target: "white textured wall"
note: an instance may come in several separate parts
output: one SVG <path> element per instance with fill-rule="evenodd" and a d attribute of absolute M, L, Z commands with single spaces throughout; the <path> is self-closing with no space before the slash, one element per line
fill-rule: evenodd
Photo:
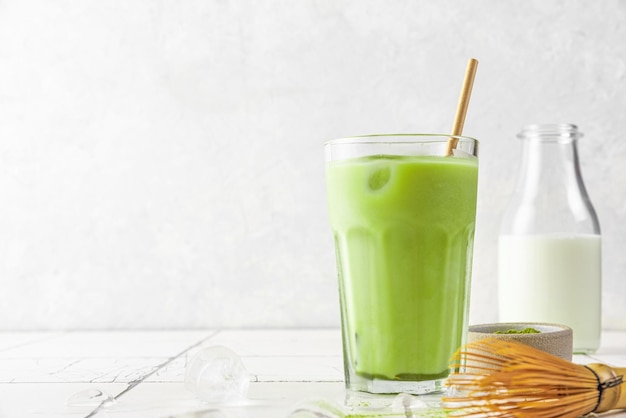
<path fill-rule="evenodd" d="M 580 145 L 584 177 L 604 230 L 605 326 L 626 326 L 626 12 L 626 1 L 486 0 L 468 1 L 358 0 L 239 0 L 113 0 L 0 0 L 0 325 L 1 329 L 259 326 L 325 326 L 338 324 L 334 257 L 326 213 L 322 142 L 344 135 L 389 132 L 448 132 L 467 59 L 474 55 L 480 64 L 464 133 L 481 139 L 480 193 L 471 322 L 496 320 L 496 241 L 499 221 L 516 178 L 519 150 L 515 134 L 523 124 L 537 122 L 574 122 L 586 135 Z"/>

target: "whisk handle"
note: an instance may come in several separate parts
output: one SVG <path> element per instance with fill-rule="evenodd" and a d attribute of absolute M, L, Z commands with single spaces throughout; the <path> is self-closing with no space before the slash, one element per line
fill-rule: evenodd
<path fill-rule="evenodd" d="M 595 374 L 598 381 L 599 399 L 598 404 L 593 412 L 603 412 L 615 409 L 626 409 L 626 368 L 614 368 L 603 364 L 596 363 L 585 366 Z"/>
<path fill-rule="evenodd" d="M 626 409 L 626 368 L 613 368 L 614 372 L 615 372 L 616 376 L 622 376 L 622 382 L 619 386 L 620 390 L 620 393 L 614 409 Z"/>

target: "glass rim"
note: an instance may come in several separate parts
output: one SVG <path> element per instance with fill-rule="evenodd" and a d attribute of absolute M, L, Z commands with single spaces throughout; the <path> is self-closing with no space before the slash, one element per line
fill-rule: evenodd
<path fill-rule="evenodd" d="M 480 143 L 476 138 L 463 135 L 456 135 L 437 133 L 402 133 L 398 134 L 372 134 L 352 136 L 337 138 L 329 140 L 324 143 L 324 146 L 350 144 L 371 144 L 384 143 L 391 144 L 396 143 L 400 144 L 419 143 L 435 143 L 446 142 L 451 138 L 457 139 L 461 142 Z M 382 140 L 386 138 L 388 140 Z"/>

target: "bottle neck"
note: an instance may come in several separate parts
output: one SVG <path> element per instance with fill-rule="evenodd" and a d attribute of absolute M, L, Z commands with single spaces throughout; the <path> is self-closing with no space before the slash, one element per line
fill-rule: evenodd
<path fill-rule="evenodd" d="M 576 125 L 531 125 L 524 128 L 518 136 L 521 142 L 521 167 L 515 192 L 505 219 L 511 233 L 551 233 L 556 232 L 599 233 L 599 224 L 585 188 L 580 170 L 577 143 L 582 134 L 578 131 Z"/>
<path fill-rule="evenodd" d="M 531 127 L 527 127 L 517 136 L 521 141 L 522 149 L 520 174 L 518 182 L 518 188 L 519 198 L 532 199 L 542 194 L 551 195 L 563 196 L 573 185 L 579 183 L 577 179 L 581 177 L 579 166 L 577 146 L 578 135 L 574 125 L 555 125 L 553 129 L 549 129 L 542 125 L 535 125 Z M 580 182 L 579 186 L 585 187 Z M 555 200 L 554 196 L 551 200 Z"/>

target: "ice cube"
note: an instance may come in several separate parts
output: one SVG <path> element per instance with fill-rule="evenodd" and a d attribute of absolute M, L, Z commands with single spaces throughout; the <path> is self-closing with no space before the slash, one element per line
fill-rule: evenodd
<path fill-rule="evenodd" d="M 67 406 L 72 407 L 96 407 L 100 405 L 105 406 L 112 404 L 116 400 L 111 395 L 106 392 L 99 389 L 88 389 L 77 392 L 68 398 L 67 402 Z"/>
<path fill-rule="evenodd" d="M 416 396 L 406 393 L 399 393 L 394 399 L 392 403 L 391 408 L 394 413 L 402 413 L 407 415 L 405 416 L 413 416 L 413 412 L 415 412 L 418 410 L 424 410 L 429 408 L 428 404 L 427 404 Z"/>
<path fill-rule="evenodd" d="M 378 165 L 369 175 L 368 184 L 371 190 L 375 190 L 374 191 L 382 189 L 389 181 L 391 176 L 391 170 L 389 166 Z"/>
<path fill-rule="evenodd" d="M 202 410 L 184 413 L 167 417 L 165 418 L 226 418 L 223 412 L 217 409 L 211 409 L 207 410 Z"/>
<path fill-rule="evenodd" d="M 300 402 L 290 413 L 287 418 L 338 418 L 343 417 L 346 415 L 341 411 L 342 407 L 330 401 L 324 400 L 310 400 L 308 401 Z"/>
<path fill-rule="evenodd" d="M 240 357 L 226 346 L 213 346 L 201 349 L 187 365 L 185 377 L 185 387 L 196 395 L 201 400 L 213 403 L 225 403 L 241 401 L 246 398 L 250 377 Z"/>

